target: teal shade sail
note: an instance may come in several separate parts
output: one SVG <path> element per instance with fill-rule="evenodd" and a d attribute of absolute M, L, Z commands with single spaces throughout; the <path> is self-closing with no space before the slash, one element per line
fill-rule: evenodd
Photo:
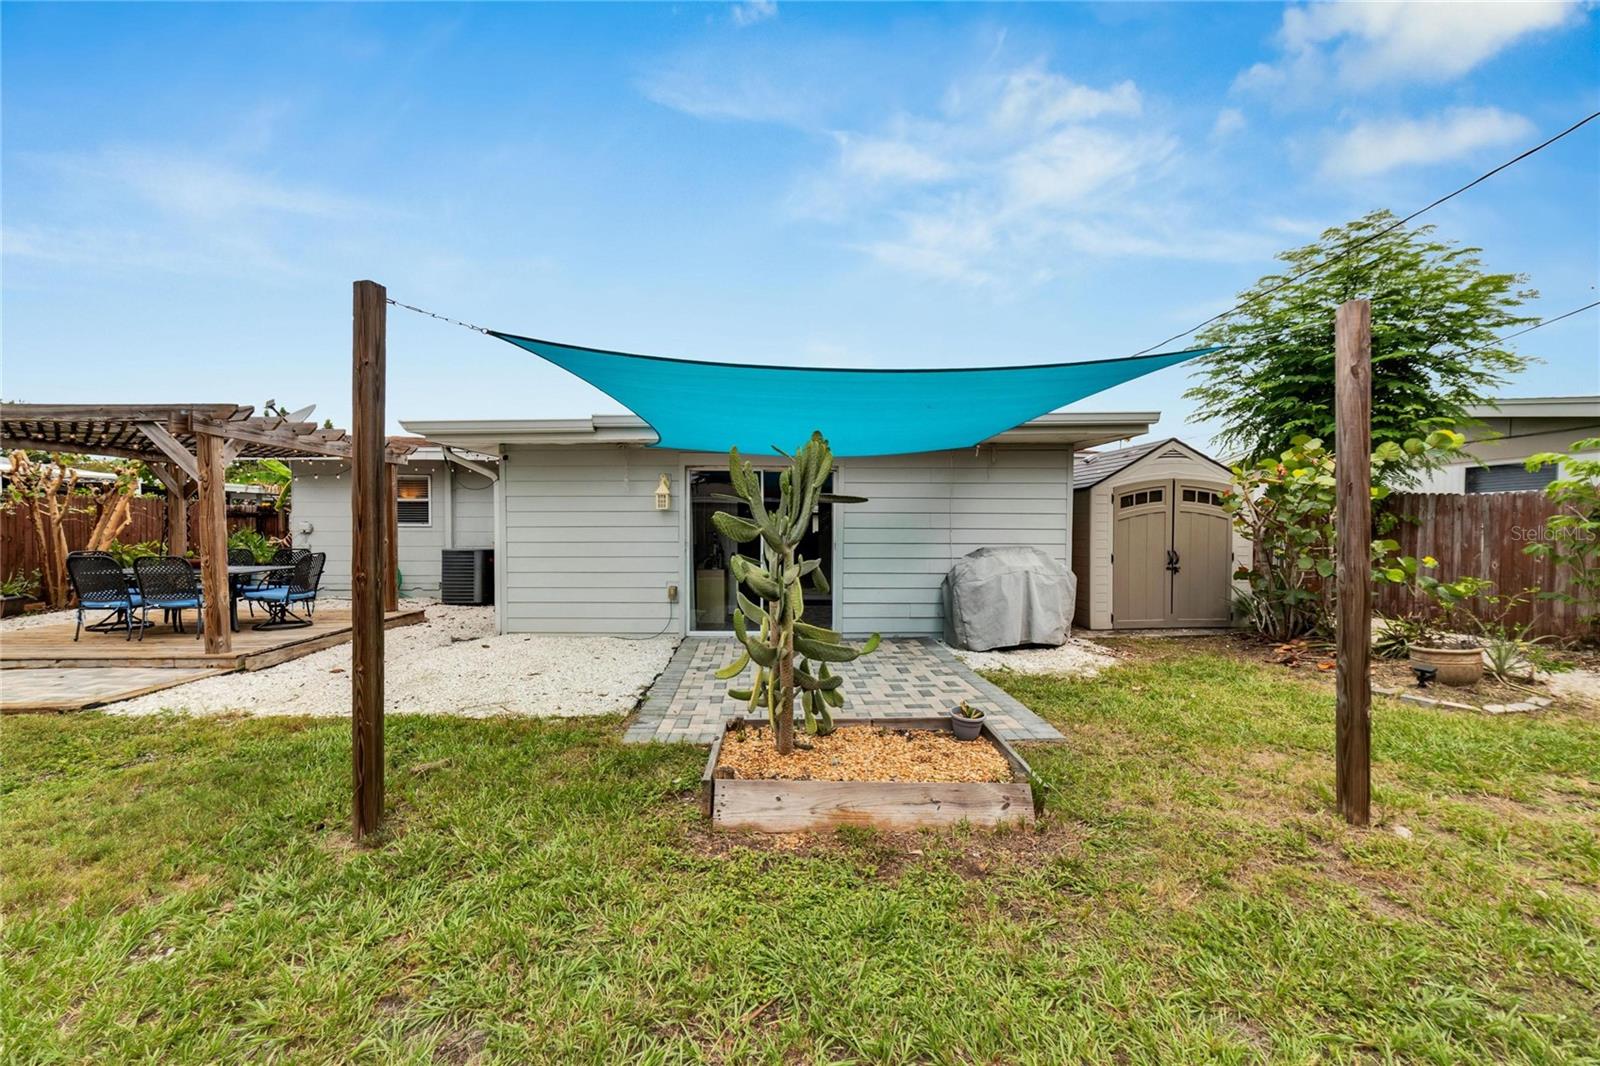
<path fill-rule="evenodd" d="M 867 369 L 801 368 L 684 360 L 608 351 L 489 331 L 494 336 L 527 350 L 581 378 L 634 412 L 658 433 L 658 448 L 721 452 L 735 445 L 748 454 L 771 454 L 774 445 L 790 452 L 820 429 L 838 456 L 890 455 L 967 448 L 1064 405 L 1214 350 L 1206 348 L 1108 360 L 1022 366 L 955 369 Z"/>

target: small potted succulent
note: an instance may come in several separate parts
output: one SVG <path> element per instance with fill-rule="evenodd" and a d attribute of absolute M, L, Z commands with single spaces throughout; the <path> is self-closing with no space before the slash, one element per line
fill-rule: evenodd
<path fill-rule="evenodd" d="M 983 710 L 972 706 L 964 699 L 959 706 L 950 711 L 953 732 L 958 740 L 969 741 L 978 739 L 981 734 L 985 717 Z"/>

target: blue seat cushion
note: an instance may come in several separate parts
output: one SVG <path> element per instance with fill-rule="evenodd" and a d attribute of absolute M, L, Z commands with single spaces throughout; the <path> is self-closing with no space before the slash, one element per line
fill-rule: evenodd
<path fill-rule="evenodd" d="M 301 602 L 315 599 L 316 593 L 312 591 L 305 591 L 293 592 L 287 587 L 280 586 L 261 589 L 250 589 L 242 594 L 243 598 L 258 601 L 284 602 L 282 601 Z"/>
<path fill-rule="evenodd" d="M 198 609 L 202 606 L 200 598 L 186 598 L 169 600 L 165 599 L 150 601 L 150 606 L 162 609 L 184 609 L 191 608 Z"/>

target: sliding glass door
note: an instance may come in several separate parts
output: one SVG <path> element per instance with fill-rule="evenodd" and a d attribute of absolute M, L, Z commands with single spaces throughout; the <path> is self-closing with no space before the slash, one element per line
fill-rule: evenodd
<path fill-rule="evenodd" d="M 736 587 L 728 559 L 740 552 L 753 559 L 762 557 L 765 547 L 760 540 L 740 545 L 721 535 L 711 521 L 711 515 L 722 509 L 749 518 L 749 509 L 743 504 L 713 498 L 714 494 L 734 495 L 726 470 L 689 471 L 691 515 L 691 630 L 722 633 L 731 630 Z M 801 558 L 821 560 L 824 570 L 832 577 L 833 520 L 832 505 L 823 503 L 813 512 L 798 549 Z M 805 619 L 813 624 L 830 628 L 833 615 L 831 594 L 818 594 L 807 585 L 805 596 Z M 779 502 L 779 474 L 775 471 L 763 471 L 764 506 L 775 511 Z M 824 487 L 831 491 L 832 476 Z"/>

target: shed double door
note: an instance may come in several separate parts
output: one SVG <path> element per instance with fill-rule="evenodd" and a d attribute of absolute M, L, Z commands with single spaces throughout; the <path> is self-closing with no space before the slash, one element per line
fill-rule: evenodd
<path fill-rule="evenodd" d="M 1226 626 L 1231 618 L 1231 522 L 1221 505 L 1220 487 L 1177 480 L 1147 482 L 1113 489 L 1110 502 L 1113 513 L 1112 583 L 1113 587 L 1112 621 L 1114 628 L 1195 627 Z"/>

